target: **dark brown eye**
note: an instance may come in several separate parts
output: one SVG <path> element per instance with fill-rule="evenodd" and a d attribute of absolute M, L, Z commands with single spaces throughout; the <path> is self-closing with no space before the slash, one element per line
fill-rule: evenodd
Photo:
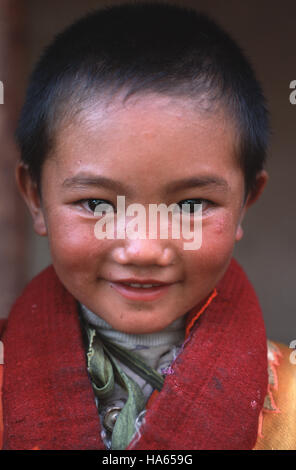
<path fill-rule="evenodd" d="M 87 201 L 87 205 L 92 212 L 95 212 L 96 208 L 100 210 L 100 206 L 102 206 L 101 208 L 103 213 L 108 213 L 106 212 L 114 211 L 114 207 L 113 204 L 108 201 L 100 199 L 88 199 Z"/>
<path fill-rule="evenodd" d="M 205 205 L 210 202 L 204 199 L 198 198 L 200 199 L 189 199 L 181 201 L 177 204 L 179 205 L 181 210 L 188 213 L 195 213 L 201 205 L 203 210 Z"/>

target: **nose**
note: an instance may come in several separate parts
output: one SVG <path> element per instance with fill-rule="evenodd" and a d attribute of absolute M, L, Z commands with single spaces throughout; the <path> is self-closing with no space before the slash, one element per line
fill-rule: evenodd
<path fill-rule="evenodd" d="M 125 265 L 126 264 L 130 264 L 142 266 L 155 265 L 162 266 L 162 267 L 174 264 L 176 256 L 173 246 L 166 244 L 167 240 L 147 239 L 137 239 L 133 240 L 126 240 L 124 245 L 116 247 L 113 251 L 113 258 L 117 263 Z"/>

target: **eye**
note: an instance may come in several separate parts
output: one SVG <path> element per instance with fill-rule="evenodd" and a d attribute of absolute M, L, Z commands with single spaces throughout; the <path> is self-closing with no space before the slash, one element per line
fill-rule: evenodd
<path fill-rule="evenodd" d="M 202 206 L 202 211 L 206 210 L 206 209 L 209 205 L 213 205 L 213 204 L 210 200 L 199 198 L 195 198 L 197 199 L 188 199 L 178 202 L 179 208 L 180 206 L 181 211 L 192 214 L 196 212 L 199 209 L 200 203 Z M 194 205 L 198 205 L 197 204 L 199 205 L 198 207 L 194 207 Z"/>
<path fill-rule="evenodd" d="M 110 212 L 115 212 L 115 208 L 111 202 L 103 199 L 86 199 L 88 200 L 84 200 L 80 201 L 80 203 L 85 209 L 94 213 L 96 209 L 100 209 L 100 205 L 102 208 L 103 213 Z"/>

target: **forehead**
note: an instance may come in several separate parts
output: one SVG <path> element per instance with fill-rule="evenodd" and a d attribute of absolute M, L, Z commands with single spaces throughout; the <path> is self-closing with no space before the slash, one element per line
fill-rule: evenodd
<path fill-rule="evenodd" d="M 142 173 L 142 177 L 151 176 L 150 180 L 157 182 L 167 181 L 181 175 L 187 177 L 197 172 L 206 175 L 214 172 L 229 179 L 233 173 L 240 170 L 235 149 L 236 136 L 232 121 L 222 109 L 207 111 L 192 100 L 180 98 L 151 94 L 143 96 L 134 96 L 125 102 L 121 99 L 115 99 L 108 102 L 94 101 L 58 132 L 51 160 L 62 175 L 70 177 L 84 170 L 99 174 L 103 172 L 121 179 L 129 172 L 135 174 Z M 130 184 L 137 182 L 133 180 Z"/>

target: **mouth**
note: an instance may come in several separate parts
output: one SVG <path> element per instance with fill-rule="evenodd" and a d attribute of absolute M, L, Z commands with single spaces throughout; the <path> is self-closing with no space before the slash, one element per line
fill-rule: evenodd
<path fill-rule="evenodd" d="M 160 298 L 166 294 L 170 288 L 174 283 L 166 283 L 148 280 L 145 280 L 145 282 L 133 282 L 125 280 L 110 283 L 111 287 L 115 289 L 119 294 L 125 298 L 130 300 L 141 301 L 151 301 L 156 300 Z"/>

